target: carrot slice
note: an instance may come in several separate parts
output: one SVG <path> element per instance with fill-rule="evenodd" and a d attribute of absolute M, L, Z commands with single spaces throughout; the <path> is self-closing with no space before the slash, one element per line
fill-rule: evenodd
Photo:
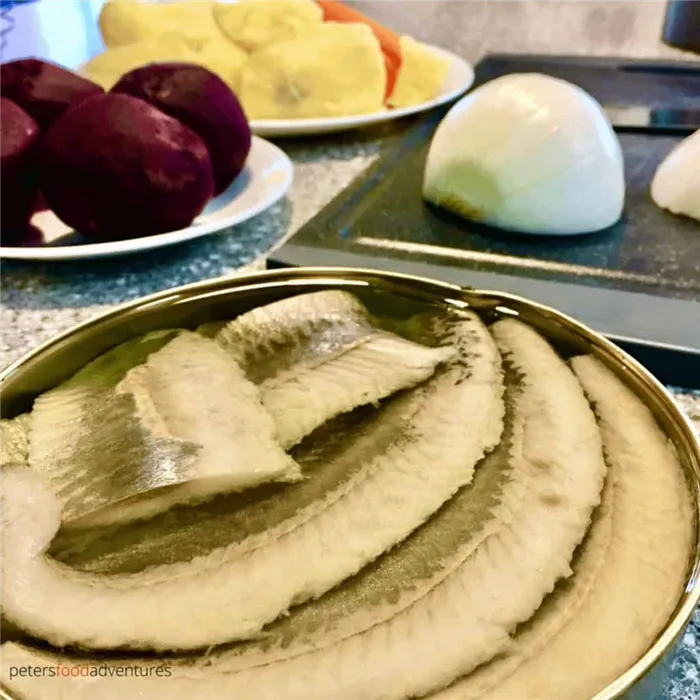
<path fill-rule="evenodd" d="M 387 82 L 384 99 L 385 103 L 389 99 L 393 92 L 398 78 L 398 74 L 401 66 L 401 55 L 392 54 L 382 49 L 387 76 Z"/>
<path fill-rule="evenodd" d="M 363 23 L 369 25 L 379 42 L 384 58 L 387 74 L 387 85 L 385 95 L 385 100 L 392 94 L 401 64 L 401 51 L 399 39 L 399 35 L 383 25 L 355 9 L 348 6 L 338 0 L 317 0 L 318 5 L 322 8 L 324 21 L 329 21 L 349 23 Z"/>

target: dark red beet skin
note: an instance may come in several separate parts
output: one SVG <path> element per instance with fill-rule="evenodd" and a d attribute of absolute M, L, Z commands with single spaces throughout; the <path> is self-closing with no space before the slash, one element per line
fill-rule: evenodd
<path fill-rule="evenodd" d="M 33 208 L 33 213 L 39 213 L 44 211 L 49 210 L 49 207 L 42 192 L 40 190 L 34 203 Z"/>
<path fill-rule="evenodd" d="M 110 92 L 125 93 L 145 100 L 188 126 L 200 136 L 207 145 L 211 159 L 217 194 L 225 190 L 243 169 L 251 144 L 251 132 L 244 112 L 236 96 L 224 81 L 207 69 L 197 65 L 184 63 L 160 63 L 143 66 L 125 74 Z"/>
<path fill-rule="evenodd" d="M 41 146 L 40 181 L 42 191 L 50 207 L 62 221 L 76 230 L 97 240 L 121 240 L 186 228 L 202 210 L 213 194 L 214 186 L 208 151 L 202 139 L 186 126 L 145 102 L 127 95 L 107 94 L 86 100 L 63 115 L 43 137 Z"/>
<path fill-rule="evenodd" d="M 43 130 L 49 128 L 58 117 L 71 107 L 90 97 L 104 93 L 103 88 L 92 82 L 55 64 L 32 58 L 26 58 L 5 63 L 0 66 L 0 88 L 3 95 L 16 103 L 35 119 Z"/>
<path fill-rule="evenodd" d="M 37 122 L 20 107 L 5 97 L 0 97 L 0 187 L 2 195 L 2 203 L 0 209 L 0 224 L 3 242 L 8 243 L 20 240 L 26 232 L 38 192 L 36 164 L 40 131 Z"/>

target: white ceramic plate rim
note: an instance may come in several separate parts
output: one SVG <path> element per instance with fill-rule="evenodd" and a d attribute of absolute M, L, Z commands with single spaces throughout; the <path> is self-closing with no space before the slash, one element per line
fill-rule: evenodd
<path fill-rule="evenodd" d="M 219 209 L 224 209 L 234 204 L 244 192 L 259 190 L 254 201 L 243 209 L 235 210 L 228 214 L 221 214 L 219 210 L 204 212 L 186 229 L 151 236 L 108 242 L 74 245 L 34 247 L 12 247 L 0 246 L 0 258 L 21 260 L 70 260 L 105 257 L 146 251 L 194 239 L 241 223 L 264 211 L 282 198 L 290 188 L 293 178 L 293 166 L 288 156 L 275 145 L 254 135 L 246 166 L 249 180 L 245 188 Z M 226 197 L 225 192 L 218 197 Z"/>
<path fill-rule="evenodd" d="M 285 120 L 250 120 L 252 132 L 262 136 L 295 136 L 307 134 L 319 134 L 352 129 L 373 124 L 385 122 L 426 111 L 454 100 L 470 88 L 474 80 L 474 71 L 471 65 L 464 59 L 452 52 L 437 46 L 430 45 L 431 49 L 448 59 L 450 64 L 448 75 L 443 84 L 440 94 L 432 100 L 406 107 L 347 117 L 297 119 Z"/>

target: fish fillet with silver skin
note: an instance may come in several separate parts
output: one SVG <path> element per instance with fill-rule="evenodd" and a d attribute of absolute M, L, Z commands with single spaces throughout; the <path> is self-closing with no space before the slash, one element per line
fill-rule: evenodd
<path fill-rule="evenodd" d="M 200 326 L 197 331 L 209 338 L 215 337 L 244 369 L 249 379 L 260 386 L 263 403 L 275 420 L 283 445 L 289 445 L 324 424 L 339 414 L 346 415 L 359 404 L 378 406 L 377 400 L 429 377 L 438 365 L 454 355 L 454 348 L 436 345 L 435 337 L 412 337 L 406 328 L 396 327 L 410 339 L 382 330 L 356 295 L 333 290 L 295 296 L 254 309 L 229 323 L 215 322 Z M 182 509 L 171 510 L 163 517 L 115 528 L 84 528 L 79 532 L 62 530 L 52 544 L 51 553 L 60 560 L 78 568 L 103 573 L 127 573 L 158 564 L 173 563 L 243 539 L 265 529 L 255 541 L 259 547 L 261 538 L 273 539 L 291 527 L 295 508 L 297 521 L 304 518 L 311 498 L 333 498 L 363 459 L 356 448 L 343 448 L 336 434 L 330 441 L 340 449 L 329 451 L 328 429 L 323 435 L 307 437 L 292 453 L 304 469 L 304 481 L 289 487 L 283 493 L 273 487 L 240 496 L 223 497 L 210 504 L 198 506 L 195 514 Z M 374 448 L 364 437 L 365 452 L 371 455 Z M 349 427 L 339 424 L 336 432 L 345 433 Z M 382 440 L 372 433 L 378 447 Z"/>
<path fill-rule="evenodd" d="M 113 700 L 126 694 L 133 699 L 244 697 L 248 700 L 328 700 L 403 700 L 431 692 L 508 648 L 515 625 L 531 616 L 560 578 L 568 575 L 574 550 L 583 538 L 593 510 L 599 500 L 605 469 L 599 435 L 592 413 L 572 373 L 541 338 L 517 322 L 507 321 L 493 329 L 510 366 L 509 415 L 503 444 L 481 464 L 472 485 L 464 488 L 408 539 L 344 585 L 268 629 L 271 636 L 251 645 L 213 651 L 196 660 L 172 660 L 170 678 L 72 681 L 64 686 L 50 686 L 48 681 L 25 679 L 19 681 L 29 700 L 54 687 L 57 699 Z M 55 663 L 57 656 L 12 646 L 12 659 L 39 665 Z M 62 655 L 60 663 L 77 663 Z M 497 492 L 493 499 L 488 496 L 495 484 Z"/>
<path fill-rule="evenodd" d="M 523 690 L 518 689 L 519 677 L 526 669 L 529 660 L 536 656 L 548 643 L 557 634 L 575 618 L 597 581 L 610 551 L 614 502 L 614 475 L 609 468 L 600 504 L 594 514 L 588 533 L 576 552 L 572 564 L 572 575 L 559 581 L 553 592 L 544 600 L 542 605 L 532 617 L 517 628 L 512 644 L 504 652 L 447 688 L 429 696 L 430 700 L 474 700 L 478 698 L 499 700 L 503 697 L 527 697 Z M 513 688 L 509 695 L 506 690 Z"/>
<path fill-rule="evenodd" d="M 581 356 L 573 359 L 571 364 L 597 414 L 613 479 L 613 507 L 610 545 L 598 575 L 570 622 L 553 635 L 510 676 L 483 696 L 487 700 L 499 700 L 510 695 L 556 700 L 565 696 L 574 700 L 587 700 L 631 667 L 654 643 L 676 608 L 688 577 L 693 538 L 693 515 L 689 491 L 677 454 L 650 411 L 627 386 L 595 357 Z M 582 639 L 586 646 L 582 654 Z"/>
<path fill-rule="evenodd" d="M 179 328 L 153 332 L 119 344 L 87 364 L 70 378 L 35 399 L 27 424 L 28 449 L 26 457 L 30 468 L 45 477 L 63 504 L 62 520 L 68 523 L 117 501 L 132 497 L 154 486 L 147 476 L 152 470 L 153 463 L 163 460 L 169 463 L 190 460 L 196 449 L 196 445 L 168 440 L 154 440 L 132 420 L 135 408 L 127 397 L 113 397 L 114 388 L 132 368 L 140 364 L 182 332 Z M 130 427 L 133 434 L 132 446 L 125 446 L 124 434 Z"/>
<path fill-rule="evenodd" d="M 460 349 L 458 357 L 445 363 L 428 382 L 406 393 L 381 411 L 375 429 L 380 432 L 388 426 L 396 432 L 370 460 L 358 445 L 363 466 L 338 494 L 294 521 L 294 527 L 273 540 L 265 539 L 256 547 L 233 545 L 181 564 L 155 567 L 126 576 L 101 576 L 75 571 L 47 557 L 45 553 L 60 524 L 57 499 L 27 470 L 7 471 L 4 478 L 2 603 L 4 616 L 21 628 L 56 645 L 74 644 L 95 648 L 191 649 L 253 636 L 291 606 L 322 595 L 405 538 L 473 477 L 475 465 L 501 438 L 503 405 L 500 360 L 495 344 L 479 318 L 468 312 L 453 312 L 443 344 Z"/>
<path fill-rule="evenodd" d="M 626 670 L 650 647 L 671 615 L 683 591 L 692 545 L 692 509 L 683 471 L 673 448 L 651 413 L 635 394 L 595 357 L 580 355 L 569 362 L 596 411 L 609 467 L 603 501 L 576 562 L 572 579 L 563 583 L 518 633 L 506 654 L 434 696 L 430 700 L 501 700 L 505 698 L 536 698 L 540 700 L 588 700 Z"/>
<path fill-rule="evenodd" d="M 523 382 L 515 369 L 506 372 L 506 424 L 501 444 L 478 465 L 473 482 L 462 489 L 427 522 L 407 539 L 351 579 L 313 603 L 293 609 L 288 616 L 267 627 L 263 641 L 240 645 L 225 652 L 212 652 L 203 661 L 203 665 L 225 660 L 226 671 L 231 672 L 300 656 L 330 646 L 379 624 L 406 609 L 435 587 L 480 547 L 493 546 L 494 535 L 524 503 L 523 477 L 520 433 L 524 412 L 519 402 Z M 592 440 L 594 462 L 601 469 L 600 444 Z M 590 429 L 590 412 L 579 402 L 579 409 L 584 408 L 583 416 Z M 606 509 L 602 530 L 609 519 Z"/>
<path fill-rule="evenodd" d="M 293 297 L 258 308 L 235 319 L 216 335 L 217 341 L 227 348 L 247 371 L 250 378 L 260 385 L 263 404 L 278 425 L 280 443 L 288 450 L 331 418 L 365 404 L 374 403 L 398 391 L 418 384 L 433 374 L 437 365 L 453 356 L 454 352 L 450 347 L 429 348 L 375 327 L 360 300 L 345 291 L 323 291 Z"/>
<path fill-rule="evenodd" d="M 211 439 L 201 446 L 195 425 L 206 430 L 207 421 L 225 419 L 224 377 L 229 377 L 229 395 L 233 400 L 236 369 L 222 361 L 204 339 L 184 331 L 159 331 L 123 344 L 99 358 L 67 382 L 37 399 L 30 421 L 33 436 L 30 460 L 31 468 L 48 475 L 64 502 L 63 523 L 82 528 L 150 517 L 179 503 L 226 491 L 239 490 L 267 481 L 295 481 L 300 473 L 290 459 L 285 466 L 272 446 L 269 459 L 262 459 L 246 473 L 239 462 L 227 477 L 225 468 L 219 483 L 212 477 L 222 460 L 211 453 Z M 278 441 L 288 448 L 334 415 L 377 400 L 427 379 L 453 352 L 448 348 L 430 348 L 376 329 L 361 301 L 347 292 L 332 291 L 304 295 L 259 308 L 238 318 L 219 332 L 220 344 L 243 366 L 250 380 L 261 385 L 261 400 L 276 424 Z M 152 385 L 160 371 L 158 394 L 171 397 L 175 406 L 196 400 L 188 420 L 177 419 L 177 411 L 166 409 L 167 400 L 150 397 L 144 380 L 150 376 Z M 179 430 L 171 431 L 158 416 L 154 402 L 179 423 Z M 191 478 L 198 464 L 208 464 L 208 482 Z M 177 358 L 170 349 L 173 344 L 184 348 Z M 229 412 L 238 424 L 241 416 L 229 406 Z M 164 366 L 162 356 L 169 356 L 172 367 Z M 185 343 L 198 360 L 191 362 Z M 216 365 L 220 378 L 213 378 Z"/>
<path fill-rule="evenodd" d="M 276 425 L 262 406 L 258 390 L 232 359 L 216 342 L 185 330 L 174 336 L 162 334 L 134 342 L 134 366 L 127 370 L 126 358 L 120 354 L 121 369 L 107 381 L 103 376 L 95 387 L 91 382 L 95 372 L 82 372 L 66 384 L 38 398 L 31 416 L 29 463 L 33 470 L 45 476 L 63 503 L 62 521 L 76 528 L 153 516 L 175 504 L 204 499 L 222 492 L 241 490 L 267 481 L 299 479 L 298 465 L 278 446 Z"/>

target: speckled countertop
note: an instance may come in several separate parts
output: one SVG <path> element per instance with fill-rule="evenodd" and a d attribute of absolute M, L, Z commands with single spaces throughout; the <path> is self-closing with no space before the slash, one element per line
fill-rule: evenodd
<path fill-rule="evenodd" d="M 121 302 L 176 285 L 217 276 L 264 268 L 265 255 L 283 242 L 376 158 L 390 129 L 381 127 L 354 134 L 279 142 L 295 163 L 295 180 L 287 198 L 244 225 L 192 242 L 137 256 L 73 263 L 28 264 L 5 261 L 2 266 L 1 333 L 0 366 L 6 366 L 42 341 Z M 473 61 L 488 50 L 614 54 L 637 56 L 675 55 L 658 41 L 664 8 L 664 2 L 630 2 L 542 3 L 529 0 L 518 2 L 440 2 L 370 3 L 370 11 L 405 31 L 458 51 Z M 700 612 L 687 631 L 673 669 L 671 683 L 664 696 L 670 700 L 698 700 L 700 696 Z M 700 431 L 700 396 L 674 389 L 674 395 Z"/>

